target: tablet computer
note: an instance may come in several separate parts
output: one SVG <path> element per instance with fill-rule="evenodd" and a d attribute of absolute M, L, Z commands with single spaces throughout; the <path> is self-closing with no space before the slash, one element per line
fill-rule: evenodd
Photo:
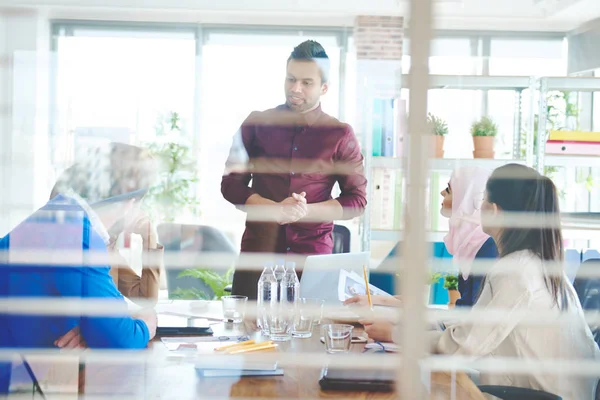
<path fill-rule="evenodd" d="M 360 369 L 353 370 L 347 369 L 341 369 L 323 368 L 319 384 L 322 390 L 353 391 L 376 392 L 393 392 L 395 389 L 395 384 L 396 372 L 392 370 L 382 370 Z"/>
<path fill-rule="evenodd" d="M 158 321 L 156 334 L 159 336 L 178 335 L 187 335 L 196 336 L 200 335 L 204 336 L 214 334 L 207 319 L 195 317 L 180 316 L 176 315 L 159 313 L 157 316 L 157 321 Z"/>

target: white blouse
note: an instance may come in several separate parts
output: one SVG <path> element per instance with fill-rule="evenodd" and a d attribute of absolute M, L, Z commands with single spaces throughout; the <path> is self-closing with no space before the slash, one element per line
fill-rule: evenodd
<path fill-rule="evenodd" d="M 486 323 L 459 323 L 449 326 L 445 331 L 433 333 L 432 351 L 437 353 L 481 357 L 506 357 L 537 360 L 544 359 L 600 359 L 600 351 L 585 320 L 580 303 L 571 284 L 567 288 L 574 300 L 569 300 L 568 322 L 548 325 L 520 324 L 527 321 L 527 316 L 542 313 L 550 313 L 551 317 L 559 317 L 563 312 L 554 302 L 552 296 L 545 283 L 542 271 L 543 264 L 539 257 L 526 250 L 511 254 L 499 260 L 488 272 L 483 290 L 472 310 L 487 311 L 496 310 L 505 313 L 502 322 Z M 530 373 L 524 374 L 508 372 L 494 373 L 481 372 L 480 385 L 506 385 L 541 390 L 561 396 L 566 400 L 593 400 L 598 377 L 569 376 L 567 371 L 558 375 L 532 369 Z M 518 311 L 520 315 L 516 315 L 513 311 Z"/>

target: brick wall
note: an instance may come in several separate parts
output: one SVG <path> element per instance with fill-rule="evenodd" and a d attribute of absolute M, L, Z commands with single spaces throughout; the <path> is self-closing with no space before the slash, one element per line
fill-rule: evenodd
<path fill-rule="evenodd" d="M 354 31 L 354 37 L 358 60 L 401 60 L 402 56 L 403 28 L 404 18 L 399 16 L 357 16 L 355 20 Z"/>

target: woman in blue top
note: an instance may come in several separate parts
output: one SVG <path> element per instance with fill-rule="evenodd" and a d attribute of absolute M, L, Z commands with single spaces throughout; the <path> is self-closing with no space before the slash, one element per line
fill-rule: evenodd
<path fill-rule="evenodd" d="M 459 265 L 458 287 L 461 297 L 456 303 L 457 306 L 472 306 L 476 301 L 484 274 L 471 274 L 472 261 L 476 259 L 497 258 L 498 251 L 494 240 L 482 230 L 480 210 L 484 195 L 487 181 L 492 171 L 478 167 L 464 167 L 454 171 L 446 189 L 441 192 L 443 198 L 441 214 L 449 219 L 449 231 L 444 240 L 448 252 L 453 255 L 453 259 Z"/>
<path fill-rule="evenodd" d="M 66 347 L 88 347 L 94 349 L 144 349 L 155 334 L 157 318 L 153 310 L 145 310 L 132 317 L 109 272 L 110 266 L 107 250 L 108 230 L 123 219 L 135 219 L 139 213 L 138 200 L 153 182 L 155 175 L 154 163 L 145 150 L 138 147 L 112 144 L 96 150 L 82 159 L 77 170 L 87 173 L 72 175 L 69 186 L 85 188 L 77 192 L 68 187 L 0 239 L 0 299 L 19 305 L 21 300 L 39 299 L 38 307 L 43 311 L 44 300 L 66 299 L 73 304 L 82 299 L 102 300 L 108 312 L 101 314 L 87 314 L 84 307 L 80 316 L 66 310 L 65 315 L 52 315 L 41 312 L 22 312 L 17 308 L 0 312 L 0 350 L 12 349 L 17 356 L 21 349 L 49 349 L 63 347 L 56 341 L 68 332 L 76 332 L 77 343 Z M 13 371 L 28 368 L 25 362 L 12 363 L 0 359 L 0 395 L 9 392 Z M 116 155 L 114 149 L 125 147 L 129 151 L 125 154 Z M 35 374 L 38 380 L 44 379 L 39 370 Z M 76 185 L 77 180 L 85 180 L 86 185 Z M 121 186 L 116 184 L 126 182 Z"/>

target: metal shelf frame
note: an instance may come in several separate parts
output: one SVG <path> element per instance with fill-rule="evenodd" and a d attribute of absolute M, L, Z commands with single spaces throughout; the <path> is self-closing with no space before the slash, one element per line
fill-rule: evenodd
<path fill-rule="evenodd" d="M 538 89 L 539 91 L 539 106 L 536 159 L 535 166 L 539 173 L 543 173 L 545 166 L 570 166 L 589 167 L 600 166 L 600 157 L 582 156 L 546 156 L 545 152 L 546 140 L 546 126 L 548 118 L 546 99 L 549 91 L 555 90 L 577 92 L 593 92 L 600 91 L 600 77 L 543 77 L 539 79 Z"/>
<path fill-rule="evenodd" d="M 515 95 L 514 107 L 515 111 L 512 159 L 431 159 L 429 164 L 430 172 L 450 171 L 462 166 L 482 166 L 493 169 L 509 163 L 518 163 L 533 166 L 534 153 L 533 144 L 533 131 L 527 131 L 527 141 L 526 156 L 524 160 L 521 153 L 521 134 L 523 119 L 522 111 L 523 107 L 523 91 L 530 90 L 532 99 L 538 83 L 537 79 L 527 76 L 504 76 L 470 75 L 465 76 L 451 75 L 430 75 L 429 88 L 435 89 L 479 90 L 483 91 L 494 90 L 505 90 L 514 91 Z M 372 175 L 371 168 L 404 169 L 405 159 L 398 157 L 372 157 L 371 128 L 367 122 L 372 112 L 369 104 L 361 106 L 366 117 L 363 121 L 363 131 L 365 135 L 365 163 L 369 179 Z M 361 221 L 363 249 L 369 249 L 371 241 L 388 240 L 401 240 L 402 235 L 401 231 L 375 229 L 371 231 L 370 218 L 370 212 L 366 211 Z M 445 232 L 432 232 L 428 237 L 432 240 L 441 240 Z M 407 74 L 400 75 L 402 89 L 409 89 Z M 368 197 L 370 201 L 372 190 L 369 189 Z M 527 117 L 533 121 L 533 113 Z"/>

